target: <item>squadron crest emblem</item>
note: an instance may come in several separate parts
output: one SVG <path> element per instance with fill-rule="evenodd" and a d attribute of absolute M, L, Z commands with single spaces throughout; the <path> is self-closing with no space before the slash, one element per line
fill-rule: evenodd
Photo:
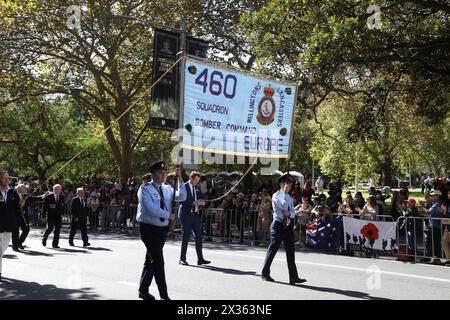
<path fill-rule="evenodd" d="M 259 123 L 263 125 L 267 125 L 271 124 L 274 120 L 274 117 L 276 109 L 276 104 L 273 98 L 273 96 L 275 92 L 274 88 L 269 87 L 264 87 L 264 92 L 265 96 L 263 97 L 259 103 L 258 108 L 258 113 L 256 118 Z"/>

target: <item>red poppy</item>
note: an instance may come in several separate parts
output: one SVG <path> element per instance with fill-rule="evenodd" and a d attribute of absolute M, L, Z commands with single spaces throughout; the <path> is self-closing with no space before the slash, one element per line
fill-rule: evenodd
<path fill-rule="evenodd" d="M 379 238 L 379 231 L 377 227 L 373 223 L 369 223 L 363 227 L 360 232 L 361 232 L 362 236 L 363 234 L 366 238 L 370 239 L 374 239 L 375 240 Z"/>

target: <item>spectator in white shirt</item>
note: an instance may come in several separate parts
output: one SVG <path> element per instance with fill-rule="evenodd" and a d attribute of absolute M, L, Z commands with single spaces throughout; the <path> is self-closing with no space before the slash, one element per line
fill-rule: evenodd
<path fill-rule="evenodd" d="M 315 183 L 315 186 L 318 194 L 319 194 L 323 193 L 324 183 L 323 178 L 322 180 L 322 176 L 319 176 Z"/>

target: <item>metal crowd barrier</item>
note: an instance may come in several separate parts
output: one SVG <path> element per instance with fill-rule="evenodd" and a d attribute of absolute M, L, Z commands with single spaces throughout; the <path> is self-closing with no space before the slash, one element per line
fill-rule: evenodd
<path fill-rule="evenodd" d="M 94 211 L 90 210 L 89 214 L 88 223 L 89 228 L 98 229 L 101 231 L 122 232 L 138 232 L 138 225 L 136 221 L 137 205 L 100 205 L 98 209 Z"/>
<path fill-rule="evenodd" d="M 205 208 L 202 214 L 202 223 L 203 237 L 206 242 L 211 241 L 219 241 L 227 243 L 237 243 L 250 245 L 267 244 L 270 239 L 270 225 L 273 218 L 272 211 L 248 210 L 242 210 L 234 209 L 226 210 L 219 208 Z M 181 220 L 177 219 L 175 224 L 173 237 L 177 238 L 181 238 L 182 234 Z"/>
<path fill-rule="evenodd" d="M 392 216 L 390 215 L 376 215 L 373 217 L 365 216 L 361 216 L 358 214 L 352 214 L 336 213 L 332 213 L 333 216 L 341 216 L 339 215 L 346 216 L 350 216 L 357 219 L 367 220 L 378 221 L 385 221 L 394 222 L 394 220 Z"/>
<path fill-rule="evenodd" d="M 273 210 L 240 210 L 236 209 L 226 210 L 219 208 L 205 208 L 202 214 L 203 235 L 204 241 L 219 241 L 227 243 L 237 243 L 249 245 L 267 245 L 270 240 L 270 228 L 273 218 Z M 431 221 L 440 221 L 433 227 L 428 227 L 430 218 L 424 217 L 399 217 L 397 221 L 397 246 L 399 259 L 404 261 L 408 260 L 416 262 L 422 259 L 443 258 L 450 260 L 450 250 L 449 246 L 450 236 L 446 228 L 450 223 L 450 219 L 440 218 L 432 218 Z M 136 221 L 137 205 L 107 205 L 102 203 L 94 210 L 89 208 L 88 221 L 88 228 L 108 232 L 129 232 L 138 233 L 138 225 Z M 40 227 L 45 226 L 42 216 L 42 210 L 43 202 L 30 202 L 27 207 L 31 225 Z M 300 243 L 306 244 L 306 221 L 295 215 L 295 224 L 300 232 Z M 180 239 L 182 235 L 181 221 L 177 218 L 175 223 L 173 237 Z M 370 220 L 379 221 L 395 221 L 391 215 L 377 215 Z M 70 223 L 70 214 L 64 214 L 62 223 Z M 359 214 L 352 214 L 353 218 L 361 218 Z M 341 215 L 349 216 L 341 213 L 332 213 L 333 216 Z M 340 249 L 345 249 L 343 242 Z"/>
<path fill-rule="evenodd" d="M 138 232 L 138 226 L 136 222 L 137 205 L 111 205 L 101 204 L 97 207 L 89 207 L 87 217 L 87 228 L 101 231 L 124 232 Z M 38 227 L 45 227 L 46 225 L 43 215 L 43 201 L 34 201 L 29 203 L 27 208 L 31 226 Z M 66 205 L 62 219 L 62 223 L 70 225 L 71 221 L 70 206 Z"/>
<path fill-rule="evenodd" d="M 422 260 L 439 259 L 443 259 L 450 260 L 450 236 L 446 226 L 450 224 L 450 219 L 446 218 L 430 218 L 426 216 L 420 217 L 406 217 L 402 216 L 397 219 L 397 240 L 399 251 L 399 259 L 405 261 L 421 262 Z"/>
<path fill-rule="evenodd" d="M 45 226 L 45 222 L 42 216 L 43 206 L 43 201 L 30 201 L 29 203 L 28 201 L 27 211 L 31 226 L 40 227 L 41 227 Z"/>

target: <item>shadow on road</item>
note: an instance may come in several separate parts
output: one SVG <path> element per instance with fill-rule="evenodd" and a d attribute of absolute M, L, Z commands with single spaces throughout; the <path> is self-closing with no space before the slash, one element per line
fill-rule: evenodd
<path fill-rule="evenodd" d="M 140 238 L 139 233 L 123 232 L 101 231 L 90 230 L 88 233 L 90 240 L 113 240 L 132 239 L 139 240 Z M 40 230 L 36 229 L 30 233 L 29 237 L 31 238 L 42 239 L 43 234 L 45 229 L 41 228 Z M 68 240 L 70 229 L 65 227 L 61 228 L 60 240 Z"/>
<path fill-rule="evenodd" d="M 93 251 L 113 251 L 112 249 L 101 247 L 86 247 L 85 249 Z"/>
<path fill-rule="evenodd" d="M 222 268 L 214 266 L 208 265 L 201 266 L 189 265 L 189 266 L 197 268 L 206 269 L 211 270 L 209 271 L 221 272 L 226 274 L 239 275 L 256 275 L 256 272 L 252 271 L 244 271 L 235 269 L 227 268 Z"/>
<path fill-rule="evenodd" d="M 300 288 L 312 290 L 316 291 L 329 293 L 333 293 L 346 296 L 348 297 L 355 298 L 370 300 L 390 300 L 392 299 L 378 297 L 374 297 L 367 293 L 357 291 L 345 290 L 338 289 L 334 288 L 321 287 L 313 286 L 305 284 L 301 284 L 297 285 L 294 285 Z M 292 287 L 293 286 L 288 283 L 284 282 L 275 281 L 275 283 L 284 285 L 288 285 Z"/>
<path fill-rule="evenodd" d="M 93 293 L 91 288 L 71 289 L 63 289 L 50 284 L 42 285 L 35 282 L 27 282 L 15 279 L 12 279 L 3 277 L 0 283 L 0 299 L 13 299 L 36 300 L 57 300 L 80 299 L 97 299 L 101 298 L 97 294 Z"/>
<path fill-rule="evenodd" d="M 49 248 L 49 249 L 60 252 L 77 253 L 81 253 L 90 254 L 92 253 L 86 250 L 81 250 L 65 248 Z"/>
<path fill-rule="evenodd" d="M 33 256 L 41 256 L 52 257 L 55 255 L 51 254 L 37 251 L 29 250 L 26 249 L 21 251 L 22 254 Z"/>
<path fill-rule="evenodd" d="M 15 255 L 9 254 L 5 254 L 4 253 L 3 258 L 8 259 L 17 259 L 19 258 Z"/>

